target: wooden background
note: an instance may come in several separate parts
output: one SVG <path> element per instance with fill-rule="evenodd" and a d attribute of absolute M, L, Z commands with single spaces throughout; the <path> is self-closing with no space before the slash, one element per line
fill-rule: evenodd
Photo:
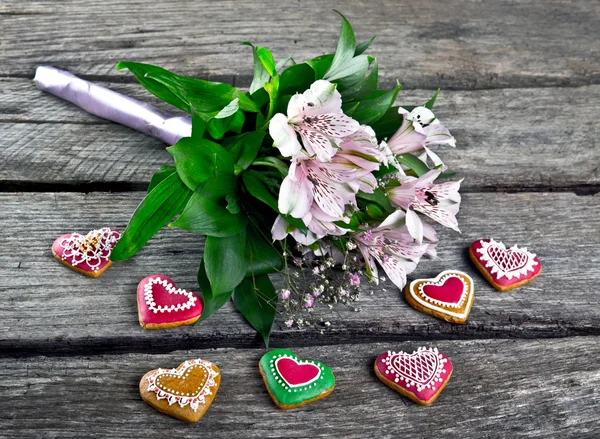
<path fill-rule="evenodd" d="M 458 437 L 600 438 L 600 222 L 598 115 L 600 108 L 600 3 L 596 0 L 450 1 L 246 1 L 103 0 L 51 1 L 0 0 L 0 387 L 0 437 L 147 437 L 268 438 L 283 437 Z M 399 79 L 404 86 L 398 101 L 409 106 L 424 102 L 438 86 L 443 89 L 435 111 L 456 136 L 458 146 L 439 153 L 465 179 L 459 220 L 463 234 L 442 230 L 438 261 L 423 262 L 413 276 L 430 277 L 447 268 L 463 269 L 476 279 L 476 300 L 467 324 L 454 326 L 412 310 L 393 286 L 384 285 L 358 301 L 359 313 L 343 307 L 320 312 L 332 327 L 288 330 L 277 320 L 271 345 L 295 349 L 302 356 L 323 360 L 334 369 L 338 386 L 329 398 L 293 412 L 281 412 L 273 405 L 260 378 L 256 362 L 266 350 L 230 304 L 199 326 L 160 331 L 142 331 L 137 321 L 135 287 L 140 279 L 154 272 L 169 274 L 183 288 L 196 289 L 195 273 L 203 243 L 196 236 L 172 229 L 160 233 L 135 259 L 114 265 L 99 279 L 84 278 L 55 262 L 50 251 L 53 240 L 62 233 L 108 226 L 123 229 L 157 166 L 171 159 L 160 142 L 93 117 L 35 88 L 31 81 L 37 65 L 52 65 L 156 104 L 128 73 L 113 70 L 119 60 L 149 62 L 193 76 L 249 86 L 252 71 L 250 51 L 236 43 L 246 40 L 272 48 L 278 59 L 291 54 L 299 60 L 334 51 L 339 23 L 331 9 L 340 9 L 353 23 L 359 41 L 378 34 L 372 53 L 379 58 L 383 86 Z M 212 407 L 200 423 L 190 426 L 156 412 L 140 400 L 137 382 L 148 369 L 174 366 L 194 356 L 216 361 L 223 373 L 223 384 Z M 421 408 L 382 385 L 370 370 L 377 355 L 386 350 L 412 350 L 421 345 L 436 346 L 451 358 L 456 372 L 434 406 Z M 467 247 L 475 239 L 488 236 L 530 247 L 544 263 L 541 277 L 526 287 L 507 293 L 495 292 L 468 262 Z"/>

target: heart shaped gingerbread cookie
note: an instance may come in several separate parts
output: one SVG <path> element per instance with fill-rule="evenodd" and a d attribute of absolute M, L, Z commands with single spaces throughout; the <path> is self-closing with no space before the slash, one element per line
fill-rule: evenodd
<path fill-rule="evenodd" d="M 420 405 L 429 405 L 434 402 L 449 380 L 452 373 L 453 368 L 449 359 L 435 348 L 421 348 L 411 354 L 400 352 L 389 351 L 379 356 L 375 362 L 374 369 L 377 376 L 383 383 Z"/>
<path fill-rule="evenodd" d="M 139 385 L 141 397 L 147 403 L 159 411 L 166 414 L 188 422 L 196 422 L 201 419 L 210 406 L 215 397 L 220 384 L 220 372 L 217 366 L 209 361 L 198 359 L 186 361 L 175 369 L 158 369 L 150 371 L 143 376 Z"/>
<path fill-rule="evenodd" d="M 427 314 L 432 315 L 446 321 L 460 324 L 466 322 L 472 306 L 474 298 L 474 290 L 473 281 L 469 275 L 459 271 L 448 270 L 441 273 L 434 279 L 417 279 L 408 284 L 405 289 L 405 297 L 408 303 L 414 308 Z"/>
<path fill-rule="evenodd" d="M 305 405 L 328 396 L 334 390 L 335 380 L 331 369 L 324 364 L 314 360 L 302 360 L 291 351 L 283 349 L 275 349 L 264 355 L 259 362 L 259 369 L 268 391 L 276 405 L 281 409 L 291 409 Z"/>
<path fill-rule="evenodd" d="M 169 277 L 162 275 L 152 275 L 145 278 L 138 284 L 137 293 L 138 313 L 140 325 L 145 329 L 162 329 L 193 324 L 200 318 L 203 308 L 203 301 L 199 296 L 192 292 L 177 288 L 174 283 Z"/>
<path fill-rule="evenodd" d="M 109 228 L 101 228 L 103 229 L 93 230 L 86 235 L 75 233 L 66 234 L 61 236 L 54 241 L 52 248 L 52 252 L 57 260 L 75 271 L 94 278 L 99 276 L 111 265 L 110 256 L 112 250 L 122 235 L 118 232 Z"/>
<path fill-rule="evenodd" d="M 508 249 L 502 242 L 498 242 L 492 239 L 481 239 L 472 243 L 469 253 L 472 261 L 490 284 L 500 291 L 505 291 L 517 288 L 531 281 L 541 273 L 542 269 L 541 263 L 534 253 L 528 252 L 527 248 L 520 248 L 516 245 Z"/>

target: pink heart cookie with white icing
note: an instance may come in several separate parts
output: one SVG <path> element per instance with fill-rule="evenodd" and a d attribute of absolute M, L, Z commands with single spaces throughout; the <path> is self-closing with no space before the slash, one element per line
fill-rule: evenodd
<path fill-rule="evenodd" d="M 528 252 L 527 248 L 520 248 L 516 245 L 508 249 L 502 242 L 498 242 L 492 239 L 481 239 L 472 243 L 469 251 L 471 259 L 490 284 L 500 291 L 505 291 L 517 288 L 531 281 L 541 273 L 542 269 L 541 263 L 534 253 Z"/>
<path fill-rule="evenodd" d="M 379 356 L 375 362 L 374 369 L 377 376 L 386 385 L 420 405 L 426 406 L 432 404 L 449 381 L 453 370 L 453 366 L 449 359 L 435 348 L 421 348 L 411 354 L 400 352 L 389 351 Z"/>
<path fill-rule="evenodd" d="M 140 325 L 145 329 L 159 329 L 175 327 L 193 324 L 200 318 L 203 308 L 203 301 L 199 296 L 192 292 L 177 288 L 174 283 L 169 277 L 162 275 L 152 275 L 145 278 L 138 284 L 137 293 L 138 312 Z"/>
<path fill-rule="evenodd" d="M 59 262 L 80 273 L 95 278 L 101 275 L 112 263 L 110 257 L 112 250 L 122 235 L 118 232 L 109 228 L 102 228 L 100 229 L 91 231 L 86 235 L 75 233 L 66 234 L 61 236 L 54 241 L 52 248 L 52 253 Z"/>
<path fill-rule="evenodd" d="M 408 284 L 405 289 L 405 297 L 408 303 L 414 308 L 422 312 L 452 323 L 462 324 L 466 322 L 471 310 L 474 299 L 474 286 L 473 281 L 470 276 L 465 273 L 454 270 L 448 270 L 441 273 L 434 279 L 417 279 Z"/>

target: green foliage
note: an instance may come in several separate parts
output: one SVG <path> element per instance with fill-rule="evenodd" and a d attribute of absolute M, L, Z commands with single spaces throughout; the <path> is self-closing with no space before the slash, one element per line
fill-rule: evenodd
<path fill-rule="evenodd" d="M 111 256 L 111 261 L 119 261 L 124 260 L 134 255 L 163 227 L 175 216 L 180 213 L 190 198 L 192 191 L 184 184 L 176 173 L 173 173 L 161 181 L 144 199 L 133 214 L 121 238 L 112 251 Z"/>
<path fill-rule="evenodd" d="M 129 69 L 140 83 L 149 91 L 162 100 L 189 113 L 193 110 L 204 120 L 208 120 L 218 115 L 220 111 L 231 103 L 234 99 L 239 99 L 239 109 L 250 112 L 258 112 L 260 109 L 252 99 L 230 85 L 186 77 L 175 74 L 159 67 L 146 64 L 130 62 L 120 62 L 117 66 L 117 71 L 125 68 Z"/>
<path fill-rule="evenodd" d="M 232 156 L 220 145 L 206 139 L 182 138 L 174 145 L 166 149 L 173 156 L 178 174 L 181 179 L 190 189 L 195 191 L 201 183 L 213 176 L 227 174 L 232 175 L 234 172 L 234 164 Z"/>
<path fill-rule="evenodd" d="M 232 291 L 244 278 L 248 269 L 248 261 L 245 254 L 242 250 L 246 247 L 246 231 L 244 228 L 240 233 L 226 237 L 218 237 L 208 236 L 206 240 L 203 258 L 208 279 L 209 279 L 212 291 L 216 294 L 220 294 L 228 291 Z"/>
<path fill-rule="evenodd" d="M 233 291 L 233 300 L 236 307 L 257 332 L 261 335 L 266 347 L 268 347 L 270 334 L 274 320 L 278 297 L 267 274 L 244 279 Z"/>

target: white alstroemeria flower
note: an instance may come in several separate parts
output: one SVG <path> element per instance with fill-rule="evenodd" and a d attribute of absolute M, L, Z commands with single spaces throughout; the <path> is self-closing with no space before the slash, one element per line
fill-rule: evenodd
<path fill-rule="evenodd" d="M 400 289 L 406 285 L 406 275 L 412 272 L 416 267 L 421 258 L 425 255 L 434 255 L 437 238 L 435 230 L 429 224 L 424 224 L 424 236 L 428 242 L 416 243 L 408 230 L 406 222 L 406 214 L 401 210 L 397 210 L 386 218 L 378 227 L 361 232 L 352 234 L 352 239 L 356 243 L 364 258 L 367 274 L 373 282 L 378 283 L 378 272 L 375 261 L 382 267 L 390 280 Z"/>
<path fill-rule="evenodd" d="M 424 235 L 424 224 L 416 212 L 423 213 L 444 226 L 460 232 L 455 215 L 459 212 L 461 197 L 458 191 L 462 180 L 455 182 L 434 183 L 435 179 L 440 175 L 441 171 L 437 170 L 432 170 L 418 178 L 408 176 L 400 179 L 400 186 L 392 187 L 388 189 L 389 198 L 392 205 L 406 209 L 406 223 L 408 231 L 417 243 L 421 243 Z"/>
<path fill-rule="evenodd" d="M 342 139 L 358 130 L 360 126 L 358 122 L 343 114 L 341 96 L 336 89 L 336 85 L 324 80 L 318 80 L 312 84 L 310 88 L 303 93 L 292 96 L 289 102 L 286 115 L 279 113 L 272 118 L 269 125 L 269 132 L 276 146 L 284 157 L 296 157 L 302 153 L 308 157 L 316 157 L 317 161 L 326 162 L 330 161 L 335 154 Z M 302 145 L 298 139 L 297 134 L 302 138 Z M 301 150 L 303 145 L 305 150 Z"/>

